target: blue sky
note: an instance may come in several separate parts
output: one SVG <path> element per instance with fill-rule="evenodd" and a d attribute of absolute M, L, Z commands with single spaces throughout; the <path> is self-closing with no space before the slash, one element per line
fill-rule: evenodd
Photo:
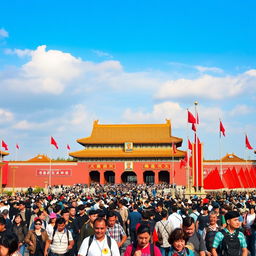
<path fill-rule="evenodd" d="M 234 153 L 241 157 L 255 159 L 253 152 L 245 152 L 244 133 L 248 133 L 251 144 L 256 147 L 255 125 L 256 77 L 256 34 L 255 1 L 90 1 L 9 1 L 1 1 L 0 16 L 0 136 L 9 146 L 11 155 L 7 159 L 15 159 L 14 147 L 17 142 L 20 146 L 17 158 L 26 160 L 38 153 L 49 154 L 53 157 L 66 157 L 66 144 L 70 144 L 72 151 L 82 149 L 75 139 L 90 135 L 93 120 L 99 119 L 100 123 L 163 123 L 167 117 L 172 121 L 173 135 L 184 138 L 183 149 L 186 149 L 186 139 L 188 133 L 192 140 L 192 131 L 186 129 L 186 109 L 193 111 L 193 102 L 197 99 L 200 124 L 197 130 L 204 145 L 204 154 L 206 159 L 215 159 L 219 157 L 218 121 L 221 117 L 228 135 L 222 140 L 222 154 Z M 49 146 L 49 136 L 54 136 L 61 148 L 57 151 Z"/>

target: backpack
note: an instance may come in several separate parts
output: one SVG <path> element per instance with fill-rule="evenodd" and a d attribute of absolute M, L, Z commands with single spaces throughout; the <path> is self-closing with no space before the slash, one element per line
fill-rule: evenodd
<path fill-rule="evenodd" d="M 242 247 L 241 249 L 240 241 L 238 237 L 239 232 L 237 229 L 233 235 L 232 233 L 232 235 L 224 230 L 220 230 L 220 231 L 223 235 L 224 236 L 220 247 L 220 255 L 225 256 L 240 256 Z"/>
<path fill-rule="evenodd" d="M 154 244 L 150 243 L 150 254 L 151 256 L 155 256 L 154 248 Z M 134 256 L 137 246 L 137 243 L 134 243 L 132 249 L 131 256 Z"/>
<path fill-rule="evenodd" d="M 218 227 L 216 231 L 211 230 L 208 225 L 205 229 L 206 229 L 205 243 L 206 245 L 207 251 L 211 252 L 212 247 L 214 239 L 216 234 L 219 230 L 219 229 Z"/>
<path fill-rule="evenodd" d="M 69 233 L 67 229 L 65 228 L 64 232 L 66 232 L 68 244 L 69 244 Z M 51 245 L 53 242 L 54 238 L 57 228 L 54 228 L 52 238 Z"/>
<path fill-rule="evenodd" d="M 93 241 L 94 235 L 91 235 L 89 238 L 88 246 L 86 256 L 88 256 L 89 250 L 90 247 Z M 111 239 L 108 235 L 107 237 L 107 243 L 110 250 L 111 256 L 112 256 L 111 245 Z"/>

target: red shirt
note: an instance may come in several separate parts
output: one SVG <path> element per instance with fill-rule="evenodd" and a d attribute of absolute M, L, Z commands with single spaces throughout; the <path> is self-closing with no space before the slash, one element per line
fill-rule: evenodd
<path fill-rule="evenodd" d="M 148 244 L 148 246 L 144 248 L 142 248 L 138 246 L 137 245 L 136 251 L 141 251 L 141 256 L 149 256 L 151 255 L 150 250 L 150 244 Z M 126 249 L 125 254 L 124 252 L 124 256 L 131 256 L 133 246 L 131 243 Z M 154 246 L 154 255 L 157 256 L 162 256 L 162 255 L 159 248 L 156 246 Z"/>

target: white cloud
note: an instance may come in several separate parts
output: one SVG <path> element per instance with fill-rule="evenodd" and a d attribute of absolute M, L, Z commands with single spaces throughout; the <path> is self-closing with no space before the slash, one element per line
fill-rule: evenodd
<path fill-rule="evenodd" d="M 142 110 L 133 110 L 129 108 L 124 111 L 123 117 L 126 122 L 135 123 L 153 123 L 162 122 L 166 119 L 171 119 L 172 128 L 181 128 L 185 129 L 187 126 L 187 109 L 181 106 L 179 103 L 175 102 L 166 101 L 166 102 L 155 104 L 151 112 L 149 112 Z M 219 118 L 222 118 L 225 114 L 221 108 L 217 107 L 213 107 L 199 106 L 198 109 L 199 118 L 200 122 L 199 129 L 203 128 L 210 132 L 216 132 L 216 128 L 218 124 Z M 189 110 L 192 112 L 193 114 L 193 110 Z"/>
<path fill-rule="evenodd" d="M 238 105 L 233 108 L 229 113 L 230 116 L 245 115 L 246 115 L 252 112 L 253 110 L 249 107 L 246 105 L 245 105 L 241 104 L 243 105 Z"/>
<path fill-rule="evenodd" d="M 17 55 L 19 57 L 31 56 L 33 52 L 32 50 L 28 49 L 23 49 L 25 50 L 19 49 L 5 49 L 4 53 L 8 55 Z"/>
<path fill-rule="evenodd" d="M 256 69 L 253 69 L 249 70 L 246 72 L 244 73 L 247 75 L 251 76 L 256 77 Z"/>
<path fill-rule="evenodd" d="M 11 112 L 7 110 L 3 109 L 0 108 L 0 122 L 3 123 L 12 121 L 14 117 L 14 114 Z"/>
<path fill-rule="evenodd" d="M 210 99 L 219 100 L 226 98 L 234 97 L 239 95 L 243 93 L 248 93 L 248 91 L 252 90 L 251 93 L 255 92 L 255 85 L 256 79 L 251 75 L 246 73 L 235 76 L 216 77 L 208 75 L 204 75 L 196 79 L 185 79 L 171 80 L 166 82 L 162 84 L 156 96 L 156 97 L 161 99 L 174 98 L 184 98 L 188 97 L 199 98 L 206 98 Z"/>
<path fill-rule="evenodd" d="M 129 108 L 124 111 L 123 117 L 126 122 L 137 123 L 150 123 L 163 122 L 163 120 L 167 119 L 171 119 L 172 125 L 175 128 L 182 127 L 185 125 L 186 121 L 186 110 L 182 108 L 179 104 L 180 103 L 172 102 L 162 102 L 164 103 L 155 104 L 151 112 L 147 112 L 143 110 L 139 110 L 135 111 Z"/>
<path fill-rule="evenodd" d="M 5 38 L 9 37 L 9 35 L 8 31 L 7 31 L 3 28 L 1 28 L 0 31 L 0 38 Z"/>
<path fill-rule="evenodd" d="M 12 128 L 19 130 L 30 130 L 34 129 L 39 126 L 38 124 L 29 122 L 27 120 L 24 120 L 20 121 L 15 124 L 14 124 Z"/>
<path fill-rule="evenodd" d="M 199 66 L 194 66 L 194 68 L 198 70 L 198 71 L 203 73 L 204 72 L 208 72 L 219 73 L 223 73 L 223 70 L 219 68 L 215 67 L 211 67 Z"/>
<path fill-rule="evenodd" d="M 110 54 L 106 52 L 98 50 L 92 50 L 93 53 L 99 57 L 103 57 L 112 58 L 114 57 Z"/>

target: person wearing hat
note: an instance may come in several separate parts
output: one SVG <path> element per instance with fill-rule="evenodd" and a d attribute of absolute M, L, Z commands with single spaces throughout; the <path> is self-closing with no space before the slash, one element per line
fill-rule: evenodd
<path fill-rule="evenodd" d="M 248 256 L 248 253 L 246 241 L 244 234 L 238 230 L 240 226 L 239 217 L 239 213 L 236 211 L 230 211 L 225 214 L 225 218 L 227 225 L 227 227 L 220 231 L 216 233 L 213 243 L 212 248 L 212 254 L 213 256 L 224 255 Z M 219 248 L 218 252 L 217 253 L 217 248 Z"/>
<path fill-rule="evenodd" d="M 48 236 L 53 233 L 54 228 L 56 223 L 57 218 L 57 214 L 53 212 L 49 215 L 49 221 L 47 226 L 46 229 Z"/>

